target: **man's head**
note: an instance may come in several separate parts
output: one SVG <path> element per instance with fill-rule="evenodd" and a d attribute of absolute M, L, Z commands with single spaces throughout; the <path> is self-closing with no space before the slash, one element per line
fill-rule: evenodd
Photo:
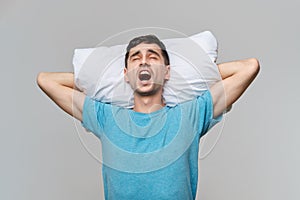
<path fill-rule="evenodd" d="M 131 86 L 134 91 L 138 94 L 143 96 L 147 96 L 157 94 L 158 92 L 162 93 L 162 89 L 165 81 L 169 79 L 170 71 L 169 61 L 169 57 L 164 44 L 154 35 L 147 35 L 135 38 L 129 42 L 127 48 L 127 52 L 125 56 L 125 66 L 124 71 L 125 75 L 125 79 Z"/>
<path fill-rule="evenodd" d="M 130 50 L 138 45 L 142 43 L 149 44 L 154 44 L 158 45 L 161 50 L 161 53 L 164 59 L 164 64 L 166 65 L 170 65 L 169 56 L 166 50 L 166 48 L 164 44 L 154 35 L 143 35 L 145 36 L 140 36 L 135 38 L 130 41 L 126 49 L 125 62 L 125 66 L 127 69 L 128 63 L 128 59 Z"/>

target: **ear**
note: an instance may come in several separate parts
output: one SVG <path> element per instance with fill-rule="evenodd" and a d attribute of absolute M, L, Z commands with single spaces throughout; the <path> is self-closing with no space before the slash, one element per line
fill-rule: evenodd
<path fill-rule="evenodd" d="M 165 66 L 165 80 L 169 80 L 170 78 L 170 65 L 166 65 L 168 66 Z"/>
<path fill-rule="evenodd" d="M 127 74 L 128 70 L 125 66 L 124 68 L 124 80 L 128 83 L 129 82 L 128 75 Z"/>

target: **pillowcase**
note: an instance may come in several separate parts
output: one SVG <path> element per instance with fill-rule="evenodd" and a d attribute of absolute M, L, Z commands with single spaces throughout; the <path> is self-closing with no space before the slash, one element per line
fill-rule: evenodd
<path fill-rule="evenodd" d="M 170 59 L 170 79 L 165 83 L 163 95 L 165 102 L 168 106 L 174 106 L 179 103 L 187 101 L 199 96 L 213 84 L 221 79 L 218 69 L 215 63 L 217 56 L 217 41 L 211 32 L 207 31 L 190 36 L 189 38 L 178 38 L 161 40 L 166 46 Z M 75 49 L 73 59 L 75 86 L 86 94 L 92 98 L 106 103 L 110 103 L 115 105 L 129 108 L 133 107 L 133 91 L 128 83 L 125 83 L 123 71 L 125 65 L 124 62 L 127 44 L 122 45 L 117 45 L 109 47 L 103 46 L 95 48 Z"/>

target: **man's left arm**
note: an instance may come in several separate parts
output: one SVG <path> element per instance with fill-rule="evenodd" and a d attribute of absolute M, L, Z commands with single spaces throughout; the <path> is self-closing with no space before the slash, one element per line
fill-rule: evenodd
<path fill-rule="evenodd" d="M 258 60 L 254 58 L 244 60 L 229 62 L 218 64 L 219 71 L 221 75 L 222 80 L 213 85 L 210 89 L 213 101 L 214 109 L 214 117 L 216 117 L 223 113 L 226 109 L 230 107 L 243 93 L 255 78 L 259 71 L 260 66 Z"/>

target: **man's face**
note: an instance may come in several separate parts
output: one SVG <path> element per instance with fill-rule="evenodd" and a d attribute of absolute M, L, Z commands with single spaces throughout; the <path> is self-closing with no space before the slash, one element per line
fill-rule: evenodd
<path fill-rule="evenodd" d="M 150 95 L 154 94 L 159 91 L 162 91 L 162 88 L 165 81 L 169 79 L 170 73 L 170 66 L 165 66 L 164 59 L 162 55 L 161 50 L 158 45 L 154 44 L 149 44 L 141 43 L 130 50 L 127 62 L 127 68 L 124 69 L 125 79 L 131 86 L 134 91 L 139 94 L 144 96 L 146 95 Z"/>

